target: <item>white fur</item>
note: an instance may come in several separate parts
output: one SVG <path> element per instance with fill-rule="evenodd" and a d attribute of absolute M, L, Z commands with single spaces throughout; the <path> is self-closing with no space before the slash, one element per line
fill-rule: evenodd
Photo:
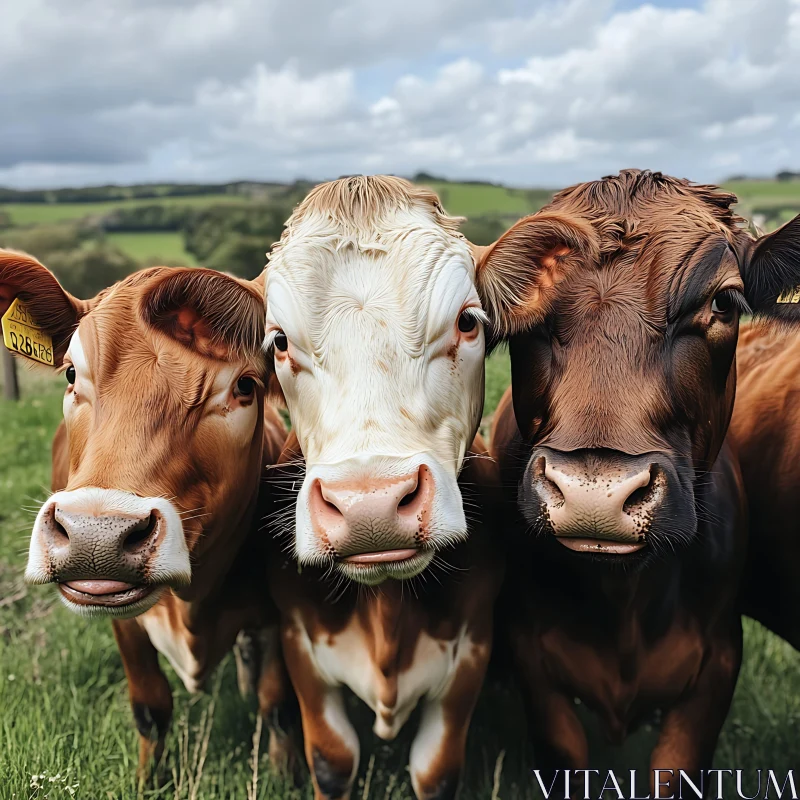
<path fill-rule="evenodd" d="M 311 482 L 324 475 L 327 481 L 345 481 L 365 476 L 384 478 L 404 474 L 424 461 L 432 471 L 437 495 L 431 519 L 431 546 L 440 546 L 467 533 L 457 477 L 482 413 L 484 340 L 482 330 L 473 340 L 461 340 L 456 330 L 459 313 L 466 306 L 481 308 L 475 287 L 475 269 L 468 244 L 442 228 L 430 213 L 415 207 L 387 214 L 378 229 L 347 235 L 323 213 L 314 210 L 296 224 L 271 260 L 267 275 L 267 345 L 279 329 L 288 337 L 290 359 L 276 357 L 276 369 L 308 470 L 297 503 L 295 552 L 301 563 L 319 561 L 324 550 L 311 526 L 308 498 Z"/>
<path fill-rule="evenodd" d="M 190 648 L 189 641 L 186 635 L 179 635 L 169 626 L 169 619 L 163 607 L 157 606 L 141 616 L 139 620 L 154 647 L 165 656 L 189 693 L 197 693 L 203 688 L 207 675 L 202 665 L 197 659 Z"/>
<path fill-rule="evenodd" d="M 396 737 L 421 698 L 435 700 L 445 693 L 463 659 L 472 657 L 473 646 L 467 630 L 463 627 L 453 640 L 442 642 L 423 632 L 419 636 L 410 667 L 397 676 L 397 701 L 388 707 L 380 699 L 387 680 L 372 658 L 367 634 L 355 618 L 344 630 L 332 636 L 323 636 L 313 643 L 307 635 L 302 635 L 300 639 L 320 677 L 330 688 L 346 685 L 376 713 L 374 733 L 386 741 Z M 301 629 L 302 621 L 298 616 L 295 620 L 296 628 Z"/>
<path fill-rule="evenodd" d="M 70 340 L 70 344 L 64 360 L 71 363 L 75 370 L 76 376 L 75 383 L 67 388 L 62 405 L 64 417 L 68 419 L 74 414 L 79 402 L 87 401 L 91 403 L 95 398 L 95 390 L 92 372 L 80 338 L 80 333 L 77 329 Z"/>

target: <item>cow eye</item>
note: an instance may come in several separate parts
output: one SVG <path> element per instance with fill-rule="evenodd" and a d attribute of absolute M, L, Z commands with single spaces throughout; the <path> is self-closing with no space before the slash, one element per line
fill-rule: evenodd
<path fill-rule="evenodd" d="M 278 331 L 273 340 L 274 345 L 277 351 L 284 352 L 288 349 L 288 340 L 285 333 L 282 331 Z"/>
<path fill-rule="evenodd" d="M 478 321 L 475 315 L 467 310 L 463 310 L 458 319 L 458 330 L 463 333 L 469 333 L 475 330 Z"/>
<path fill-rule="evenodd" d="M 238 379 L 236 386 L 236 393 L 238 397 L 251 397 L 255 391 L 255 382 L 253 378 L 248 376 L 243 376 Z"/>
<path fill-rule="evenodd" d="M 728 290 L 724 290 L 715 295 L 712 302 L 712 312 L 723 321 L 729 321 L 733 318 L 737 305 L 732 291 Z"/>
<path fill-rule="evenodd" d="M 71 365 L 66 368 L 65 372 L 65 376 L 68 384 L 73 385 L 76 380 L 76 372 L 75 367 Z"/>

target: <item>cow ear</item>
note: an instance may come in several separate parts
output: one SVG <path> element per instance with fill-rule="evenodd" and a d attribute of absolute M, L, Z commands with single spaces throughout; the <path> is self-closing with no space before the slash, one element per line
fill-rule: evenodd
<path fill-rule="evenodd" d="M 558 213 L 539 213 L 520 220 L 489 247 L 474 247 L 477 287 L 484 309 L 490 317 L 495 337 L 503 338 L 536 325 L 544 319 L 556 296 L 559 283 L 576 268 L 598 257 L 597 234 L 588 222 Z"/>
<path fill-rule="evenodd" d="M 91 303 L 77 299 L 63 289 L 54 275 L 32 256 L 11 250 L 0 249 L 0 314 L 3 318 L 3 340 L 8 348 L 29 361 L 56 367 L 60 366 L 72 335 L 81 317 L 89 310 Z"/>
<path fill-rule="evenodd" d="M 245 281 L 214 270 L 198 268 L 179 268 L 166 270 L 144 296 L 142 310 L 145 320 L 154 327 L 187 347 L 205 356 L 226 360 L 234 353 L 251 357 L 261 352 L 265 326 L 263 280 Z"/>
<path fill-rule="evenodd" d="M 756 316 L 781 320 L 790 323 L 800 323 L 800 214 L 775 231 L 750 242 L 742 259 L 746 298 Z"/>

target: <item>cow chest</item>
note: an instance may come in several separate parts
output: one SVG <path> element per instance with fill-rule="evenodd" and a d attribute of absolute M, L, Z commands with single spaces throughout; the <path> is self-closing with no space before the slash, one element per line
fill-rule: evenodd
<path fill-rule="evenodd" d="M 566 628 L 552 628 L 539 636 L 542 655 L 542 665 L 551 683 L 555 683 L 561 691 L 579 699 L 598 714 L 610 741 L 620 743 L 630 731 L 661 708 L 668 708 L 694 683 L 702 667 L 705 648 L 701 633 L 690 619 L 681 624 L 674 624 L 655 641 L 648 641 L 642 630 L 634 623 L 622 641 L 600 643 Z"/>
<path fill-rule="evenodd" d="M 346 686 L 375 712 L 374 732 L 382 739 L 389 740 L 395 738 L 421 698 L 440 696 L 449 686 L 463 659 L 472 657 L 474 646 L 464 624 L 451 639 L 436 639 L 424 630 L 417 630 L 411 642 L 395 639 L 385 631 L 364 625 L 357 616 L 353 616 L 346 626 L 334 633 L 317 630 L 311 632 L 298 613 L 294 621 L 294 633 L 322 682 L 331 687 Z"/>

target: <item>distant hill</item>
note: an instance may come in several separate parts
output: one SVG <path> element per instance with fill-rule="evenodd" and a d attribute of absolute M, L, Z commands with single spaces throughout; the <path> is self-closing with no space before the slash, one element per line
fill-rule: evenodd
<path fill-rule="evenodd" d="M 300 191 L 304 193 L 314 184 L 308 181 L 296 181 L 289 183 L 250 181 L 236 181 L 215 184 L 173 183 L 123 185 L 112 184 L 77 188 L 64 188 L 29 190 L 0 187 L 0 203 L 90 203 L 144 199 L 163 200 L 169 198 L 176 198 L 225 195 L 247 198 L 272 198 L 277 195 Z"/>

